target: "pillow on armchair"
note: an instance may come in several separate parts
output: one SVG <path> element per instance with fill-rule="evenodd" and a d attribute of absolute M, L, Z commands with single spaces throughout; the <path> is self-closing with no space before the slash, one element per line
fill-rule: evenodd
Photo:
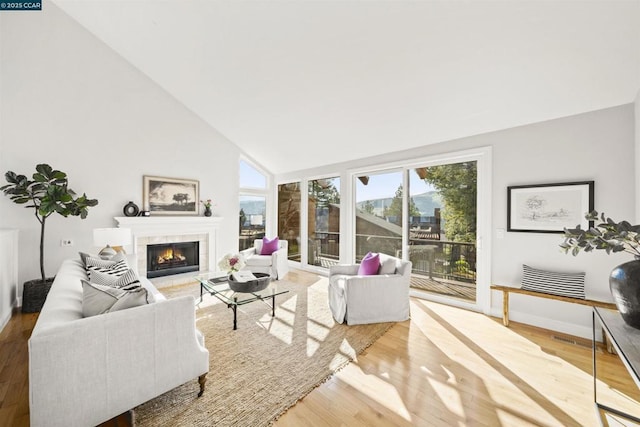
<path fill-rule="evenodd" d="M 263 237 L 262 247 L 260 251 L 260 255 L 270 255 L 277 251 L 279 248 L 279 239 L 276 235 L 276 237 L 270 240 L 267 237 Z"/>
<path fill-rule="evenodd" d="M 359 267 L 358 271 L 358 275 L 377 275 L 380 267 L 380 262 L 379 253 L 374 253 L 368 252 L 362 260 Z"/>

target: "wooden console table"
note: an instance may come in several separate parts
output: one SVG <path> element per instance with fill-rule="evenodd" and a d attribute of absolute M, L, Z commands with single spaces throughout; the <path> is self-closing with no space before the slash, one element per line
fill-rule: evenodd
<path fill-rule="evenodd" d="M 609 343 L 613 346 L 636 385 L 640 389 L 640 330 L 627 325 L 617 311 L 602 308 L 594 307 L 593 312 L 592 328 L 593 340 L 592 344 L 593 372 L 594 402 L 598 411 L 602 410 L 628 419 L 640 424 L 640 418 L 623 412 L 617 409 L 598 403 L 597 396 L 597 369 L 596 346 L 596 326 L 598 322 L 602 326 L 603 334 L 607 334 Z"/>

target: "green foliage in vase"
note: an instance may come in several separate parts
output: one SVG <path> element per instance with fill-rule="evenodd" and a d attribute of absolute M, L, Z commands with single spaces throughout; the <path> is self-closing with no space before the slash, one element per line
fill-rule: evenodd
<path fill-rule="evenodd" d="M 633 225 L 627 221 L 623 221 L 617 222 L 607 217 L 603 213 L 599 216 L 598 211 L 592 211 L 584 216 L 589 221 L 602 221 L 587 230 L 582 229 L 579 224 L 573 229 L 564 228 L 564 241 L 560 246 L 566 253 L 570 253 L 575 256 L 582 251 L 589 252 L 596 250 L 604 250 L 607 254 L 621 252 L 626 252 L 640 258 L 640 225 Z"/>
<path fill-rule="evenodd" d="M 24 175 L 17 174 L 12 171 L 6 172 L 5 177 L 8 183 L 0 188 L 14 203 L 23 205 L 28 209 L 32 209 L 35 217 L 41 225 L 40 242 L 40 270 L 43 283 L 46 279 L 44 268 L 44 240 L 46 219 L 53 214 L 56 213 L 64 217 L 73 216 L 78 216 L 83 219 L 88 216 L 88 208 L 98 205 L 97 199 L 90 199 L 84 194 L 78 197 L 74 191 L 68 187 L 68 179 L 65 173 L 54 169 L 47 164 L 38 164 L 31 180 Z"/>

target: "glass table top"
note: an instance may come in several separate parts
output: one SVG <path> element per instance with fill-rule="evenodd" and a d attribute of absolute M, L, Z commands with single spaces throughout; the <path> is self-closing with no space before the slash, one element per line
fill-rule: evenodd
<path fill-rule="evenodd" d="M 222 273 L 209 273 L 196 276 L 196 280 L 201 284 L 201 293 L 204 290 L 227 304 L 241 305 L 255 301 L 274 297 L 288 292 L 288 290 L 279 287 L 277 281 L 271 281 L 269 285 L 264 289 L 260 291 L 248 293 L 235 292 L 229 288 L 227 276 Z"/>

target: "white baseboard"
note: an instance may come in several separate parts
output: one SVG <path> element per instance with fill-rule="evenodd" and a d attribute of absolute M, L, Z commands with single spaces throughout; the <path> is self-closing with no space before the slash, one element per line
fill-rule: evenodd
<path fill-rule="evenodd" d="M 534 326 L 546 329 L 587 339 L 592 339 L 592 327 L 580 325 L 573 323 L 559 321 L 516 311 L 510 310 L 509 313 L 509 320 Z M 491 316 L 502 318 L 502 309 L 491 308 Z"/>

